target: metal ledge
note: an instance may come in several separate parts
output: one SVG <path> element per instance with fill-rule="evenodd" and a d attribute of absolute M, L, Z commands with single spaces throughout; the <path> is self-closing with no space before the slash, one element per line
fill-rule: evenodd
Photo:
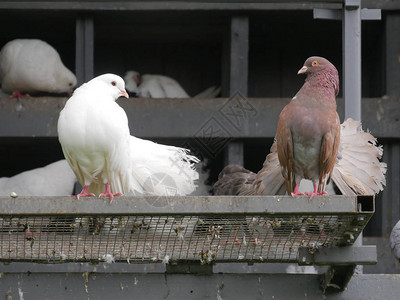
<path fill-rule="evenodd" d="M 184 263 L 211 264 L 219 262 L 298 262 L 298 249 L 303 247 L 313 252 L 319 249 L 352 244 L 365 226 L 374 212 L 374 196 L 353 197 L 343 196 L 319 196 L 309 202 L 307 197 L 274 196 L 254 197 L 209 197 L 118 197 L 111 206 L 107 199 L 90 198 L 78 200 L 70 197 L 40 197 L 0 198 L 0 261 L 24 261 L 48 263 L 113 261 L 138 263 L 161 262 L 173 264 Z"/>
<path fill-rule="evenodd" d="M 297 3 L 293 0 L 287 0 L 282 3 L 278 1 L 266 1 L 266 3 L 260 3 L 256 1 L 182 1 L 177 1 L 78 1 L 68 1 L 63 2 L 59 1 L 4 1 L 0 2 L 0 9 L 19 9 L 42 10 L 61 10 L 84 11 L 202 11 L 206 10 L 225 11 L 235 11 L 240 10 L 244 11 L 281 10 L 309 10 L 316 7 L 341 8 L 340 0 L 318 0 L 306 1 L 306 3 Z"/>
<path fill-rule="evenodd" d="M 303 248 L 299 248 L 299 265 L 316 265 L 320 266 L 329 265 L 346 265 L 350 264 L 359 265 L 372 265 L 377 263 L 377 253 L 376 246 L 372 245 L 367 246 L 352 246 L 336 248 L 320 248 L 316 252 L 310 253 L 309 249 Z"/>
<path fill-rule="evenodd" d="M 308 201 L 309 197 L 305 196 L 295 197 L 278 195 L 276 196 L 203 196 L 169 197 L 162 196 L 158 197 L 137 197 L 121 196 L 114 199 L 113 203 L 109 204 L 108 198 L 85 197 L 79 200 L 74 197 L 20 197 L 16 198 L 8 197 L 0 197 L 0 216 L 21 215 L 37 216 L 44 215 L 81 215 L 108 215 L 112 214 L 119 215 L 192 215 L 207 214 L 211 215 L 256 214 L 317 214 L 321 215 L 365 213 L 370 214 L 374 213 L 374 196 L 315 196 L 312 201 Z"/>

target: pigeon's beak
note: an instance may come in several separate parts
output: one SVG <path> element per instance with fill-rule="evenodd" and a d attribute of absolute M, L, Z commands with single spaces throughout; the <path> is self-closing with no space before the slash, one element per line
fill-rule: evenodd
<path fill-rule="evenodd" d="M 297 74 L 303 74 L 307 72 L 308 68 L 305 66 L 303 66 L 298 72 Z"/>
<path fill-rule="evenodd" d="M 129 99 L 129 97 L 128 93 L 124 90 L 119 90 L 121 91 L 121 95 L 126 98 Z"/>

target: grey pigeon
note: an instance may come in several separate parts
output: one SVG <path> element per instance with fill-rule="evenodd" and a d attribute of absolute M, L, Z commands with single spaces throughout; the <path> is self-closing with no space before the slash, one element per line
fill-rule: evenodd
<path fill-rule="evenodd" d="M 77 82 L 75 75 L 68 69 L 64 66 L 58 53 L 52 46 L 42 40 L 34 39 L 15 39 L 4 45 L 0 52 L 0 79 L 2 90 L 7 93 L 35 93 L 39 92 L 58 93 L 71 93 Z"/>
<path fill-rule="evenodd" d="M 394 226 L 390 235 L 390 244 L 392 251 L 393 256 L 397 259 L 400 260 L 400 221 L 398 221 L 395 226 Z"/>

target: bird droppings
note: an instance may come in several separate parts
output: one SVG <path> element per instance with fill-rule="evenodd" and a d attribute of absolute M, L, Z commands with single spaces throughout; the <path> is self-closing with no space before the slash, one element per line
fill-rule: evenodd
<path fill-rule="evenodd" d="M 137 277 L 134 277 L 134 285 L 137 285 L 139 281 L 138 281 Z"/>
<path fill-rule="evenodd" d="M 18 287 L 19 300 L 24 300 L 24 294 L 21 288 L 22 287 Z"/>
<path fill-rule="evenodd" d="M 87 272 L 83 272 L 82 276 L 84 279 L 84 285 L 86 293 L 88 293 L 88 288 L 89 276 L 89 272 L 85 271 Z"/>
<path fill-rule="evenodd" d="M 65 261 L 68 257 L 65 253 L 61 252 L 60 253 L 60 259 L 61 261 Z"/>
<path fill-rule="evenodd" d="M 180 225 L 178 225 L 174 230 L 180 240 L 183 241 L 184 239 L 184 231 L 185 227 Z"/>
<path fill-rule="evenodd" d="M 10 195 L 12 198 L 17 198 L 18 196 L 19 195 L 15 192 L 11 192 Z"/>
<path fill-rule="evenodd" d="M 165 256 L 162 261 L 163 264 L 168 264 L 170 260 L 170 256 L 169 255 L 165 255 Z"/>
<path fill-rule="evenodd" d="M 114 263 L 115 261 L 115 257 L 113 255 L 109 254 L 106 254 L 102 256 L 102 260 L 109 264 Z"/>

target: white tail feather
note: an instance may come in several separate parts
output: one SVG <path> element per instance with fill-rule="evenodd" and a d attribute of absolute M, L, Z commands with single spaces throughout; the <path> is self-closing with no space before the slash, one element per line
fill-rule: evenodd
<path fill-rule="evenodd" d="M 210 98 L 214 98 L 220 93 L 221 89 L 220 87 L 211 86 L 205 90 L 194 96 L 193 98 L 204 99 Z"/>
<path fill-rule="evenodd" d="M 348 118 L 341 126 L 341 138 L 338 157 L 332 175 L 332 179 L 343 195 L 368 195 L 375 194 L 382 190 L 386 183 L 385 176 L 387 165 L 378 160 L 382 157 L 383 151 L 382 146 L 376 146 L 376 139 L 368 132 L 363 131 L 360 122 Z M 271 152 L 267 157 L 262 168 L 255 177 L 251 191 L 247 191 L 246 194 L 259 195 L 264 195 L 285 194 L 286 192 L 277 153 L 276 142 L 271 146 Z"/>
<path fill-rule="evenodd" d="M 332 173 L 332 179 L 343 194 L 375 194 L 382 190 L 386 182 L 384 174 L 386 173 L 386 164 L 379 161 L 382 156 L 383 152 L 382 146 L 376 146 L 376 139 L 368 132 L 362 131 L 361 123 L 350 118 L 345 121 L 341 127 L 341 144 L 339 158 Z"/>
<path fill-rule="evenodd" d="M 167 146 L 144 140 L 131 136 L 130 142 L 131 156 L 131 171 L 130 186 L 129 190 L 140 194 L 162 196 L 186 195 L 191 193 L 195 190 L 196 186 L 194 182 L 200 177 L 194 168 L 194 164 L 200 161 L 196 157 L 188 154 L 189 150 L 182 148 L 171 146 Z"/>

